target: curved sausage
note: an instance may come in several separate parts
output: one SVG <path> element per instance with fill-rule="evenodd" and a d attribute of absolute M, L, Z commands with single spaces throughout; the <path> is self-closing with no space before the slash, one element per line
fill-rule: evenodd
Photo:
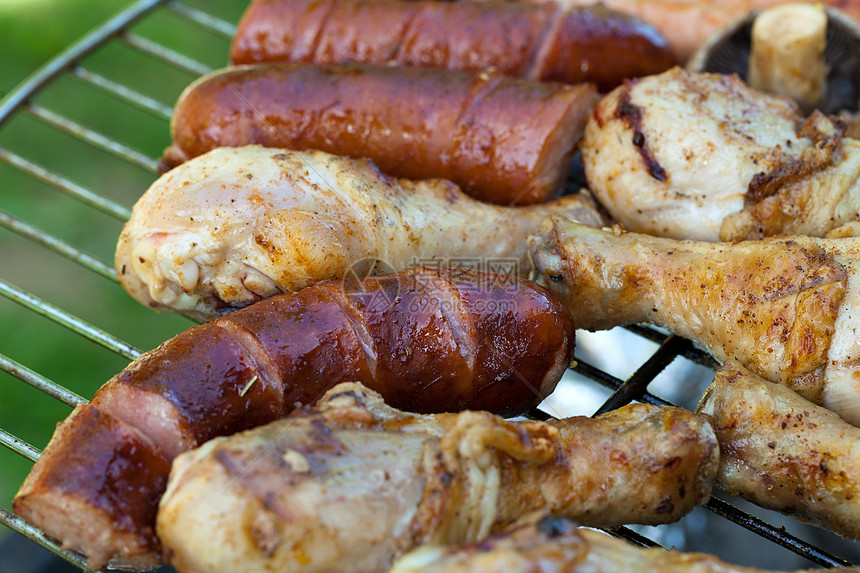
<path fill-rule="evenodd" d="M 322 283 L 293 294 L 275 297 L 188 330 L 135 360 L 97 392 L 93 400 L 62 423 L 12 503 L 17 513 L 68 547 L 88 555 L 89 565 L 138 568 L 158 562 L 158 544 L 152 533 L 156 508 L 165 486 L 170 462 L 175 456 L 208 440 L 270 422 L 314 401 L 338 382 L 359 381 L 381 393 L 393 406 L 423 413 L 478 408 L 513 416 L 535 405 L 552 391 L 572 358 L 574 339 L 573 323 L 562 302 L 543 288 L 513 277 L 467 270 L 415 269 L 395 275 Z"/>
<path fill-rule="evenodd" d="M 598 96 L 592 84 L 569 85 L 520 80 L 495 74 L 376 66 L 314 66 L 301 63 L 231 67 L 203 77 L 185 90 L 175 107 L 172 123 L 173 146 L 168 149 L 160 165 L 163 171 L 217 147 L 253 144 L 298 150 L 315 149 L 338 155 L 372 159 L 386 174 L 412 179 L 444 178 L 452 181 L 475 198 L 499 204 L 527 204 L 546 201 L 558 193 L 568 172 L 570 159 Z"/>
<path fill-rule="evenodd" d="M 511 2 L 449 2 L 442 0 L 255 0 L 241 19 L 231 47 L 231 61 L 235 64 L 278 61 L 290 61 L 323 64 L 352 62 L 379 63 L 394 62 L 402 66 L 436 67 L 477 71 L 492 67 L 506 75 L 568 83 L 595 82 L 601 91 L 607 91 L 626 79 L 665 71 L 676 62 L 665 38 L 653 27 L 636 18 L 601 7 L 563 9 L 553 2 L 542 5 Z"/>

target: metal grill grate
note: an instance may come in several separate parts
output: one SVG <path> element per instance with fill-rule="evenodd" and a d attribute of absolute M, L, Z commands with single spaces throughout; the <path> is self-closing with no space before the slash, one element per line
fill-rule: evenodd
<path fill-rule="evenodd" d="M 186 319 L 171 315 L 158 315 L 130 300 L 118 285 L 110 260 L 121 223 L 128 217 L 131 205 L 157 174 L 156 158 L 168 141 L 169 104 L 192 79 L 226 63 L 229 41 L 244 4 L 199 1 L 205 10 L 177 0 L 142 0 L 128 8 L 56 57 L 0 102 L 0 166 L 4 188 L 0 206 L 0 251 L 19 253 L 0 267 L 0 293 L 10 304 L 0 307 L 5 327 L 0 339 L 0 382 L 14 393 L 26 393 L 29 386 L 38 391 L 28 395 L 28 416 L 36 419 L 37 432 L 11 427 L 8 420 L 0 419 L 0 443 L 25 460 L 24 473 L 41 453 L 26 440 L 46 443 L 56 423 L 129 360 L 190 325 Z M 714 362 L 688 341 L 645 326 L 623 329 L 620 339 L 578 332 L 577 365 L 557 391 L 576 394 L 586 387 L 604 392 L 596 411 L 603 412 L 635 400 L 663 404 L 670 403 L 649 392 L 649 384 L 660 378 L 673 378 L 667 368 L 681 361 L 711 369 Z M 718 492 L 705 508 L 714 514 L 739 525 L 747 537 L 750 532 L 822 566 L 850 565 L 849 561 L 831 554 L 822 543 L 810 543 L 723 500 Z M 63 551 L 56 543 L 0 505 L 0 522 L 89 572 L 80 556 Z M 618 353 L 611 348 L 632 343 L 648 348 L 629 373 L 619 376 L 606 372 Z M 121 108 L 129 123 L 117 126 L 101 120 L 103 107 Z M 64 95 L 82 89 L 90 115 L 68 105 Z M 657 544 L 639 531 L 624 528 L 613 532 L 641 545 Z M 58 364 L 50 356 L 68 345 L 79 358 Z M 46 131 L 44 141 L 59 142 L 48 147 L 33 144 L 29 134 Z M 19 457 L 0 451 L 0 467 L 12 466 Z M 157 146 L 137 136 L 145 130 L 156 134 Z M 587 350 L 596 344 L 600 357 L 594 360 Z M 181 35 L 180 49 L 170 40 Z M 535 416 L 549 416 L 541 410 Z"/>

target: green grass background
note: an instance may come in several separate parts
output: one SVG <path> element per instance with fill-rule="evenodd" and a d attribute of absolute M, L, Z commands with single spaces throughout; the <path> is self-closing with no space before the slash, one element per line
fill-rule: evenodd
<path fill-rule="evenodd" d="M 157 313 L 134 302 L 117 284 L 7 230 L 0 227 L 0 279 L 26 291 L 145 351 L 193 324 L 185 318 L 167 313 Z M 26 77 L 78 39 L 133 3 L 111 0 L 0 0 L 0 91 L 4 95 L 15 89 Z M 4 297 L 0 297 L 0 354 L 87 398 L 129 361 Z M 129 208 L 157 176 L 60 132 L 25 113 L 18 113 L 0 128 L 1 147 Z M 110 264 L 122 221 L 74 200 L 17 169 L 0 162 L 0 209 Z M 34 98 L 34 103 L 62 115 L 155 158 L 169 142 L 168 123 L 99 91 L 66 73 Z M 87 68 L 137 90 L 170 106 L 184 87 L 197 76 L 182 72 L 113 40 L 81 62 Z M 41 449 L 45 446 L 57 422 L 66 417 L 71 408 L 22 383 L 19 379 L 0 370 L 0 427 Z M 135 34 L 158 42 L 213 68 L 226 64 L 228 40 L 194 25 L 165 8 L 158 8 L 130 29 Z M 11 451 L 0 447 L 0 506 L 9 509 L 13 495 L 33 464 Z M 234 23 L 248 3 L 243 0 L 186 0 L 188 4 Z M 9 531 L 0 527 L 0 537 Z"/>

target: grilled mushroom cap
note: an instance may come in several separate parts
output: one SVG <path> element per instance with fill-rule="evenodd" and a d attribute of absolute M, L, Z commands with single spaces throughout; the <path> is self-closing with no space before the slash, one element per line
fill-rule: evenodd
<path fill-rule="evenodd" d="M 826 70 L 826 84 L 818 101 L 814 102 L 797 101 L 805 111 L 809 112 L 814 108 L 828 114 L 855 114 L 860 108 L 860 25 L 847 15 L 835 9 L 824 6 L 816 7 L 825 11 L 827 19 L 823 66 Z M 690 59 L 687 66 L 692 71 L 732 74 L 748 79 L 754 23 L 760 11 L 753 11 L 711 37 Z"/>

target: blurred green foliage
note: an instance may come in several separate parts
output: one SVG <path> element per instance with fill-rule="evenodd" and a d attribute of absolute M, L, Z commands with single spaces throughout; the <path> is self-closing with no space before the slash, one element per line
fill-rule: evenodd
<path fill-rule="evenodd" d="M 4 228 L 0 228 L 0 279 L 144 351 L 192 325 L 187 318 L 167 313 L 157 313 L 132 300 L 117 283 Z M 0 11 L 0 92 L 9 93 L 45 62 L 134 2 L 107 0 L 1 0 Z M 0 354 L 88 399 L 98 387 L 126 365 L 129 360 L 5 298 L 0 296 Z M 66 134 L 23 110 L 0 128 L 0 147 L 128 209 L 158 175 Z M 0 162 L 0 210 L 112 266 L 113 250 L 123 221 L 80 202 L 8 163 Z M 66 72 L 35 96 L 31 102 L 151 157 L 156 159 L 170 140 L 167 120 L 112 96 Z M 183 88 L 198 75 L 181 70 L 114 39 L 80 61 L 82 67 L 119 83 L 170 107 Z M 45 446 L 56 424 L 69 414 L 70 407 L 21 382 L 18 378 L 0 370 L 0 427 L 41 449 Z M 130 27 L 132 34 L 157 42 L 212 69 L 226 64 L 229 39 L 200 27 L 161 6 Z M 33 464 L 11 451 L 0 447 L 0 506 L 10 509 L 12 497 Z M 240 0 L 186 0 L 187 4 L 234 24 L 247 4 Z"/>
<path fill-rule="evenodd" d="M 3 68 L 0 77 L 0 89 L 7 93 L 33 71 L 82 35 L 131 2 L 109 0 L 76 0 L 72 2 L 61 0 L 0 1 L 0 59 Z"/>

